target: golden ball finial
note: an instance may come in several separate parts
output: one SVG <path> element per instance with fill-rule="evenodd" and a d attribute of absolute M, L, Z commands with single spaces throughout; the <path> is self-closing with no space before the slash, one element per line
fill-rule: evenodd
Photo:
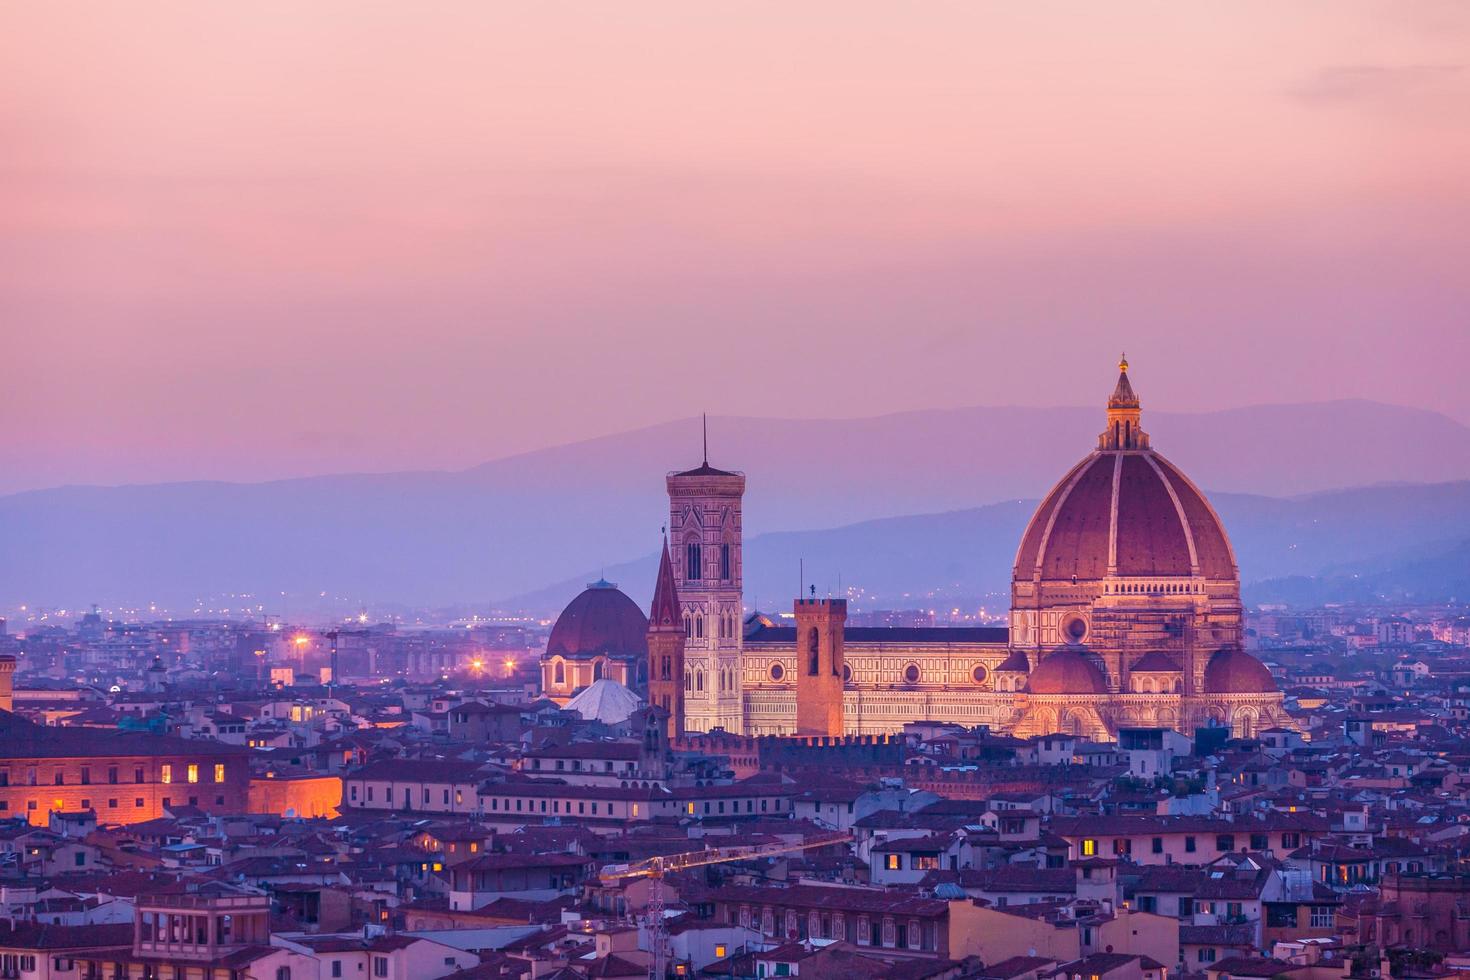
<path fill-rule="evenodd" d="M 1126 373 L 1128 369 L 1128 362 L 1126 358 L 1126 352 L 1120 356 L 1119 369 L 1121 373 Z"/>

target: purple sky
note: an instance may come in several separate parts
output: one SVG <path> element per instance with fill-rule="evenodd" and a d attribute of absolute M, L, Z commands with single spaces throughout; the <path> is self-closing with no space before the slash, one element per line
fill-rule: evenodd
<path fill-rule="evenodd" d="M 636 0 L 632 2 L 204 4 L 20 2 L 0 5 L 0 319 L 4 373 L 0 492 L 59 483 L 272 477 L 339 470 L 466 466 L 497 455 L 699 413 L 836 417 L 969 404 L 1096 404 L 1106 395 L 1118 349 L 1127 348 L 1147 407 L 1199 410 L 1253 403 L 1364 397 L 1470 415 L 1470 6 L 1460 3 L 1002 4 Z"/>

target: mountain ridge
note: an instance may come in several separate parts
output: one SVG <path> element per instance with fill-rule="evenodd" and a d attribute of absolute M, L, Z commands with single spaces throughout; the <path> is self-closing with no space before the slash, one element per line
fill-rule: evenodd
<path fill-rule="evenodd" d="M 322 592 L 351 604 L 488 602 L 492 597 L 524 594 L 602 564 L 611 566 L 647 552 L 667 514 L 663 474 L 698 462 L 698 421 L 692 418 L 509 457 L 457 471 L 423 470 L 307 477 L 254 483 L 214 481 L 55 488 L 0 496 L 0 602 L 75 605 L 83 601 L 180 604 L 222 593 L 317 595 Z M 711 419 L 712 463 L 742 468 L 750 478 L 744 505 L 747 537 L 778 531 L 808 533 L 878 519 L 945 512 L 1037 498 L 1093 446 L 1103 417 L 1099 410 L 959 408 L 830 421 Z M 1215 499 L 1229 493 L 1278 498 L 1383 480 L 1384 453 L 1362 451 L 1365 446 L 1388 449 L 1395 479 L 1420 484 L 1470 479 L 1470 430 L 1439 414 L 1359 400 L 1185 414 L 1147 411 L 1143 417 L 1157 447 Z"/>

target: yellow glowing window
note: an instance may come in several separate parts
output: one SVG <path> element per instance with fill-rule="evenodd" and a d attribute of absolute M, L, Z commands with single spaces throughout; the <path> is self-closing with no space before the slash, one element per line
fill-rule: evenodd
<path fill-rule="evenodd" d="M 714 953 L 717 959 L 724 959 L 727 955 L 727 947 L 723 944 L 717 944 L 715 947 Z"/>
<path fill-rule="evenodd" d="M 478 851 L 478 843 L 472 842 L 470 845 L 470 852 L 474 853 Z"/>
<path fill-rule="evenodd" d="M 161 782 L 169 785 L 172 781 L 172 768 L 171 764 L 163 764 L 161 767 Z"/>
<path fill-rule="evenodd" d="M 895 853 L 887 855 L 886 860 L 886 868 L 889 870 L 901 870 L 901 856 Z"/>
<path fill-rule="evenodd" d="M 686 812 L 691 815 L 695 813 L 695 803 L 689 802 L 686 806 Z"/>
<path fill-rule="evenodd" d="M 435 872 L 439 872 L 443 870 L 443 866 L 442 863 L 437 862 L 433 864 L 433 869 Z"/>
<path fill-rule="evenodd" d="M 632 806 L 632 816 L 635 817 L 639 816 L 639 804 L 635 803 Z"/>
<path fill-rule="evenodd" d="M 187 780 L 190 784 L 199 782 L 199 766 L 196 764 L 189 764 L 187 767 Z"/>
<path fill-rule="evenodd" d="M 1084 857 L 1091 857 L 1096 855 L 1097 851 L 1097 843 L 1095 839 L 1083 839 L 1081 843 L 1081 852 Z"/>
<path fill-rule="evenodd" d="M 225 781 L 225 766 L 221 763 L 214 764 L 214 782 L 221 783 Z"/>

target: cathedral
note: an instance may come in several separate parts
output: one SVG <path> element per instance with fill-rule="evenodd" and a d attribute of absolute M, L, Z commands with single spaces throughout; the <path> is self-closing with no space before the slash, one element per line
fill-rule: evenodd
<path fill-rule="evenodd" d="M 600 678 L 626 684 L 669 713 L 671 734 L 720 730 L 734 734 L 826 736 L 888 734 L 913 721 L 946 721 L 1027 735 L 1062 732 L 1110 740 L 1120 727 L 1168 727 L 1190 734 L 1199 727 L 1226 727 L 1241 737 L 1271 726 L 1294 727 L 1271 673 L 1244 649 L 1239 570 L 1225 529 L 1203 493 L 1151 446 L 1124 359 L 1097 445 L 1046 494 L 1021 538 L 1013 570 L 1009 627 L 847 628 L 845 600 L 797 596 L 790 620 L 743 614 L 741 507 L 746 477 L 708 465 L 666 475 L 670 516 L 649 616 L 609 582 L 594 583 L 565 609 L 552 631 L 542 663 L 543 691 L 560 704 Z"/>

